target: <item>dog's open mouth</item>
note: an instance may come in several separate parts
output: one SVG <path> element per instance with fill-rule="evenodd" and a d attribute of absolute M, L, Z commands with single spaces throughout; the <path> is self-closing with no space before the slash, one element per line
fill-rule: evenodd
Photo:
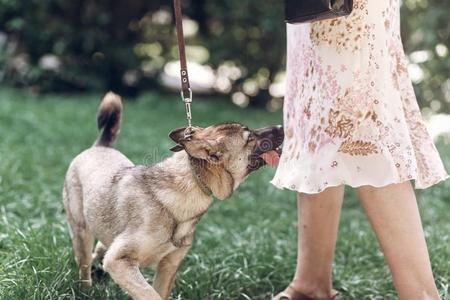
<path fill-rule="evenodd" d="M 273 145 L 273 148 L 265 149 L 262 152 L 260 148 L 256 150 L 257 151 L 253 154 L 252 165 L 251 171 L 256 170 L 265 165 L 274 166 L 276 166 L 279 162 L 282 151 L 280 145 L 275 144 L 272 142 L 269 144 Z"/>
<path fill-rule="evenodd" d="M 265 163 L 271 166 L 275 166 L 278 165 L 281 153 L 281 149 L 282 148 L 278 147 L 276 149 L 266 152 L 262 153 L 259 157 L 263 159 Z"/>

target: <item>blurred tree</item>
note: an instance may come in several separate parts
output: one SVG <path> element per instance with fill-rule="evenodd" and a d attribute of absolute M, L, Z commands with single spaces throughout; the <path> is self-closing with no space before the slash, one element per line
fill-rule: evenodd
<path fill-rule="evenodd" d="M 449 54 L 450 40 L 450 24 L 449 19 L 450 9 L 450 5 L 448 1 L 435 0 L 405 0 L 402 7 L 402 35 L 406 52 L 410 54 L 410 59 L 417 74 L 417 78 L 412 77 L 415 84 L 415 90 L 418 97 L 419 103 L 422 107 L 429 107 L 436 112 L 440 111 L 450 113 L 450 58 Z"/>
<path fill-rule="evenodd" d="M 102 89 L 112 88 L 122 90 L 122 77 L 127 70 L 132 69 L 139 65 L 139 59 L 134 55 L 133 48 L 138 41 L 139 35 L 128 29 L 130 20 L 139 19 L 143 12 L 155 10 L 159 7 L 153 1 L 121 0 L 97 1 L 84 0 L 76 1 L 50 0 L 32 0 L 28 1 L 0 0 L 0 30 L 7 34 L 7 43 L 3 47 L 3 73 L 6 80 L 22 85 L 32 86 L 42 91 L 56 91 Z"/>

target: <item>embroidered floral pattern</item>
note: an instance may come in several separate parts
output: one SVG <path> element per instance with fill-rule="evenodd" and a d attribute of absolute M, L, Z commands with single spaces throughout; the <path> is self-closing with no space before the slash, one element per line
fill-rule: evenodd
<path fill-rule="evenodd" d="M 318 193 L 328 186 L 347 184 L 354 186 L 367 185 L 380 186 L 416 178 L 416 187 L 424 188 L 448 177 L 431 138 L 427 132 L 421 116 L 407 70 L 407 63 L 400 36 L 399 0 L 354 0 L 354 9 L 350 16 L 316 22 L 310 24 L 288 25 L 288 32 L 286 92 L 284 107 L 285 145 L 278 169 L 273 182 L 276 186 L 289 188 L 302 192 Z"/>
<path fill-rule="evenodd" d="M 325 130 L 325 131 L 331 138 L 338 137 L 343 138 L 347 138 L 351 133 L 354 126 L 352 120 L 342 115 L 338 119 L 339 113 L 339 111 L 335 111 L 332 109 L 330 109 L 328 123 L 329 121 L 329 125 Z"/>
<path fill-rule="evenodd" d="M 361 141 L 361 140 L 354 141 L 350 140 L 345 140 L 341 145 L 338 150 L 338 151 L 343 153 L 347 153 L 351 155 L 361 155 L 365 156 L 369 154 L 378 153 L 377 151 L 377 147 L 374 143 L 370 142 Z"/>

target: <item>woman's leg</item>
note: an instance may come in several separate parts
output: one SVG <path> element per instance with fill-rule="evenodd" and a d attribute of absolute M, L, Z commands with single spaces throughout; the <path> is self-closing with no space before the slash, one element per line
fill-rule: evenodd
<path fill-rule="evenodd" d="M 415 195 L 410 182 L 399 183 L 380 188 L 366 186 L 357 188 L 362 204 L 383 251 L 392 274 L 394 283 L 400 299 L 414 300 L 439 299 L 438 293 L 433 276 Z"/>
<path fill-rule="evenodd" d="M 293 280 L 285 293 L 291 296 L 292 299 L 299 299 L 297 295 L 293 295 L 296 291 L 309 297 L 315 299 L 329 299 L 336 293 L 332 288 L 331 272 L 338 227 L 340 213 L 343 199 L 344 189 L 343 185 L 338 187 L 331 187 L 318 194 L 298 194 L 297 200 L 298 210 L 298 252 L 296 272 Z M 274 299 L 281 298 L 277 295 Z"/>

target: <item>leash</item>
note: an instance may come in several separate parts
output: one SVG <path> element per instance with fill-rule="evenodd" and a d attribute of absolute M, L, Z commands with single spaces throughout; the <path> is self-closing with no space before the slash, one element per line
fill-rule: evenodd
<path fill-rule="evenodd" d="M 182 22 L 181 0 L 174 0 L 175 23 L 179 53 L 180 66 L 181 82 L 181 98 L 185 105 L 186 117 L 188 125 L 185 130 L 184 135 L 185 139 L 190 139 L 193 131 L 192 120 L 191 106 L 192 100 L 192 92 L 189 81 L 187 66 L 187 62 L 185 50 L 185 45 Z M 213 192 L 202 179 L 198 170 L 198 162 L 194 162 L 194 158 L 189 155 L 190 166 L 196 182 L 202 192 L 208 196 L 213 196 Z"/>
<path fill-rule="evenodd" d="M 186 117 L 188 125 L 185 132 L 185 137 L 187 138 L 191 135 L 192 129 L 192 115 L 191 111 L 192 95 L 192 91 L 190 87 L 189 79 L 188 75 L 187 64 L 185 49 L 185 44 L 182 23 L 181 0 L 174 0 L 175 23 L 178 43 L 180 65 L 181 83 L 181 98 L 185 105 Z"/>

